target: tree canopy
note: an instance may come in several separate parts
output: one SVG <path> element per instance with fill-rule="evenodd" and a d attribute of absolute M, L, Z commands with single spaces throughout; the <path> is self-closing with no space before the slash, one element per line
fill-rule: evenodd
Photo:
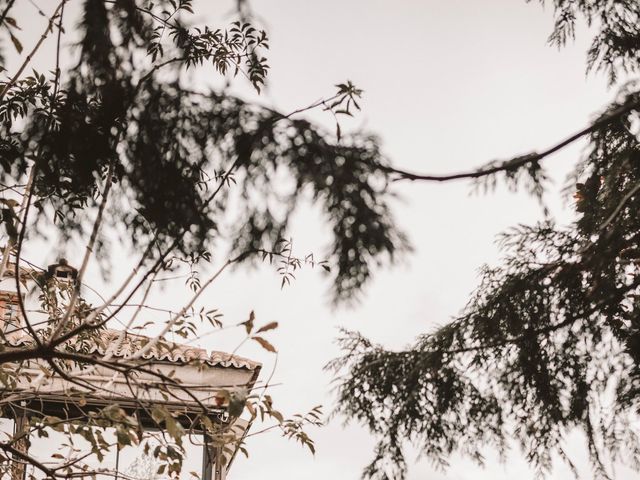
<path fill-rule="evenodd" d="M 141 252 L 153 243 L 146 259 L 155 259 L 175 249 L 187 255 L 208 249 L 221 236 L 233 242 L 236 254 L 251 255 L 262 249 L 272 250 L 276 241 L 285 236 L 287 223 L 302 192 L 310 192 L 323 207 L 333 233 L 333 242 L 327 257 L 333 265 L 335 300 L 351 298 L 366 282 L 374 265 L 408 249 L 407 241 L 390 218 L 386 173 L 378 167 L 387 165 L 375 138 L 364 135 L 336 135 L 295 116 L 252 104 L 222 92 L 197 90 L 183 73 L 207 63 L 223 75 L 243 75 L 259 90 L 267 76 L 268 35 L 245 21 L 237 21 L 224 30 L 188 25 L 192 2 L 156 2 L 150 9 L 132 0 L 116 1 L 89 0 L 82 4 L 77 57 L 75 67 L 50 77 L 36 72 L 22 79 L 18 74 L 2 85 L 0 116 L 2 132 L 1 182 L 27 176 L 29 166 L 34 165 L 32 197 L 41 230 L 47 219 L 67 237 L 90 228 L 90 213 L 99 207 L 103 191 L 116 190 L 104 216 L 105 225 L 124 227 Z M 315 107 L 327 108 L 337 115 L 351 114 L 361 93 L 350 81 L 338 85 L 336 94 Z M 286 171 L 296 184 L 290 192 L 279 186 L 276 172 Z M 228 203 L 230 196 L 240 201 L 238 218 L 230 217 Z M 14 20 L 6 13 L 3 28 L 15 39 Z M 227 188 L 232 181 L 239 186 L 231 192 Z M 67 2 L 60 2 L 58 16 Z M 54 29 L 58 17 L 49 24 Z"/>
<path fill-rule="evenodd" d="M 33 6 L 46 21 L 30 47 L 23 46 L 29 19 L 18 16 L 14 0 L 0 1 L 0 43 L 2 58 L 0 89 L 0 185 L 3 240 L 0 280 L 13 277 L 20 322 L 2 325 L 0 336 L 0 413 L 10 416 L 26 410 L 22 402 L 37 397 L 42 385 L 67 385 L 61 391 L 66 407 L 57 418 L 35 408 L 28 411 L 29 425 L 0 442 L 0 467 L 5 471 L 12 460 L 30 464 L 47 478 L 89 477 L 95 474 L 83 461 L 89 454 L 101 459 L 113 445 L 104 438 L 105 428 L 115 429 L 117 447 L 140 443 L 149 454 L 154 427 L 168 432 L 151 451 L 163 474 L 179 475 L 183 463 L 184 441 L 196 424 L 217 449 L 245 447 L 231 425 L 244 410 L 252 420 L 263 420 L 313 450 L 313 443 L 302 426 L 319 424 L 320 408 L 286 419 L 266 392 L 270 382 L 225 385 L 216 395 L 232 422 L 220 420 L 175 373 L 161 370 L 165 356 L 178 354 L 181 362 L 198 370 L 236 362 L 231 354 L 222 360 L 184 357 L 180 346 L 167 340 L 177 335 L 188 343 L 199 341 L 202 324 L 212 331 L 223 328 L 221 311 L 194 307 L 207 287 L 229 266 L 259 260 L 277 261 L 284 284 L 301 265 L 321 266 L 332 278 L 334 302 L 348 302 L 362 290 L 377 265 L 388 262 L 409 249 L 408 241 L 391 218 L 388 164 L 373 136 L 328 131 L 300 117 L 309 109 L 325 109 L 334 119 L 357 111 L 361 91 L 349 81 L 337 84 L 333 95 L 292 112 L 279 112 L 220 91 L 203 89 L 189 74 L 197 69 L 212 68 L 224 78 L 242 77 L 259 92 L 267 80 L 269 38 L 253 20 L 245 3 L 239 2 L 236 18 L 223 28 L 197 24 L 191 0 L 59 0 L 46 13 Z M 286 238 L 289 221 L 303 194 L 321 205 L 332 234 L 326 260 L 295 257 Z M 109 267 L 109 240 L 118 234 L 138 262 L 124 281 L 93 304 L 85 300 L 87 265 L 96 257 Z M 85 246 L 74 283 L 65 282 L 33 266 L 24 253 L 28 242 L 51 237 Z M 129 353 L 122 346 L 146 330 L 137 317 L 151 292 L 168 274 L 186 276 L 192 298 L 182 307 L 163 312 L 170 320 L 156 323 L 154 335 L 135 340 Z M 29 434 L 45 436 L 48 428 L 85 438 L 90 450 L 43 463 L 23 450 Z M 90 375 L 105 370 L 128 385 L 135 408 L 116 403 L 89 411 L 87 396 L 104 394 L 105 386 Z M 259 325 L 252 311 L 247 320 L 233 325 L 271 354 L 277 350 L 266 338 L 277 322 Z M 33 57 L 46 41 L 56 45 L 45 72 L 34 70 Z M 33 282 L 44 318 L 38 320 L 25 304 L 24 293 Z M 186 424 L 182 410 L 165 408 L 167 402 L 195 405 L 197 421 Z M 220 268 L 201 281 L 197 265 L 214 260 Z M 32 381 L 32 397 L 19 389 Z M 149 393 L 160 390 L 160 401 Z M 33 367 L 41 372 L 34 382 Z"/>
<path fill-rule="evenodd" d="M 188 74 L 208 65 L 227 78 L 244 77 L 258 92 L 267 82 L 269 37 L 253 20 L 247 2 L 238 2 L 237 20 L 222 28 L 196 24 L 191 0 L 60 0 L 54 4 L 43 31 L 30 49 L 23 46 L 20 31 L 26 20 L 13 16 L 15 0 L 0 1 L 0 36 L 3 70 L 0 85 L 0 187 L 5 238 L 0 278 L 11 268 L 29 343 L 17 351 L 1 333 L 0 379 L 6 392 L 24 377 L 23 366 L 40 360 L 46 379 L 62 378 L 82 388 L 96 388 L 81 375 L 97 365 L 129 380 L 133 371 L 157 376 L 159 385 L 185 390 L 177 380 L 140 366 L 140 358 L 154 346 L 176 348 L 165 341 L 168 333 L 193 338 L 196 320 L 220 327 L 216 310 L 194 312 L 192 307 L 205 289 L 230 265 L 262 259 L 279 259 L 283 283 L 301 264 L 322 265 L 332 276 L 334 301 L 347 302 L 357 297 L 378 267 L 411 250 L 409 241 L 393 218 L 391 204 L 397 182 L 471 179 L 491 185 L 500 179 L 541 196 L 545 185 L 545 158 L 579 139 L 588 140 L 589 152 L 575 168 L 577 221 L 570 225 L 520 225 L 503 235 L 504 263 L 485 269 L 477 291 L 457 320 L 422 336 L 404 352 L 388 351 L 356 333 L 344 333 L 345 356 L 329 365 L 338 373 L 338 411 L 367 425 L 380 439 L 373 462 L 365 471 L 366 477 L 400 479 L 407 473 L 402 449 L 407 440 L 415 441 L 427 456 L 442 465 L 455 450 L 481 461 L 483 445 L 507 451 L 511 437 L 517 439 L 532 464 L 542 473 L 548 471 L 554 451 L 570 462 L 562 448 L 563 437 L 574 427 L 585 431 L 596 475 L 609 476 L 609 462 L 625 456 L 638 465 L 640 453 L 638 434 L 631 426 L 638 409 L 640 337 L 636 303 L 638 292 L 638 136 L 633 124 L 640 106 L 640 92 L 634 78 L 640 66 L 640 4 L 635 0 L 553 0 L 556 24 L 548 41 L 558 47 L 573 39 L 577 22 L 585 21 L 594 32 L 586 69 L 603 72 L 620 94 L 592 123 L 548 149 L 490 163 L 472 171 L 439 176 L 396 169 L 382 153 L 376 136 L 328 131 L 300 117 L 308 109 L 322 108 L 338 119 L 359 109 L 360 89 L 347 80 L 337 85 L 334 95 L 293 112 L 279 112 L 220 91 L 202 89 Z M 183 308 L 172 311 L 160 334 L 123 359 L 82 354 L 135 298 L 142 304 L 161 273 L 175 272 L 177 265 L 187 265 L 193 296 Z M 86 244 L 76 286 L 58 285 L 41 272 L 34 275 L 48 316 L 44 328 L 36 328 L 21 298 L 25 242 L 53 233 L 64 241 L 80 240 Z M 90 258 L 108 258 L 107 231 L 119 233 L 139 256 L 130 276 L 99 306 L 84 301 L 82 283 Z M 325 261 L 294 257 L 286 237 L 289 220 L 303 196 L 309 194 L 321 207 L 332 235 Z M 302 426 L 317 423 L 318 410 L 287 420 L 274 408 L 270 397 L 252 392 L 226 391 L 223 400 L 232 417 L 247 409 L 253 418 L 270 417 L 285 434 L 314 449 Z M 131 412 L 111 406 L 83 419 L 74 418 L 74 432 L 87 435 L 97 455 L 109 447 L 95 431 L 108 426 L 118 429 L 117 443 L 140 442 L 142 433 Z M 157 425 L 170 430 L 172 438 L 155 454 L 174 475 L 181 468 L 181 429 L 171 411 L 154 409 L 154 402 L 139 402 Z M 57 44 L 49 73 L 31 71 L 32 57 L 46 40 Z M 255 314 L 237 325 L 269 352 L 276 350 L 263 335 L 278 325 L 254 326 Z M 79 460 L 48 466 L 22 455 L 49 477 L 81 474 Z M 214 256 L 222 266 L 202 282 L 194 269 Z M 23 438 L 15 436 L 0 444 L 4 464 Z M 40 431 L 71 419 L 36 418 L 31 428 Z M 205 426 L 220 444 L 238 441 L 212 425 Z M 134 330 L 140 307 L 133 306 L 125 331 Z M 73 34 L 73 48 L 64 48 L 66 34 Z M 69 395 L 69 401 L 82 408 L 83 398 Z M 0 399 L 3 408 L 11 408 L 14 397 Z M 19 60 L 7 70 L 9 56 Z"/>
<path fill-rule="evenodd" d="M 638 315 L 639 274 L 640 138 L 634 126 L 640 105 L 640 94 L 636 77 L 640 67 L 640 4 L 635 1 L 557 1 L 552 2 L 557 22 L 548 42 L 558 47 L 573 39 L 577 23 L 584 20 L 595 34 L 587 58 L 587 70 L 605 72 L 612 87 L 620 89 L 617 99 L 603 110 L 591 125 L 546 151 L 488 165 L 474 172 L 440 177 L 403 172 L 404 179 L 436 181 L 470 178 L 491 184 L 500 173 L 512 184 L 525 176 L 534 195 L 543 192 L 545 175 L 541 159 L 579 138 L 587 138 L 588 151 L 576 165 L 569 182 L 574 190 L 576 221 L 566 226 L 547 221 L 533 225 L 518 225 L 499 236 L 504 258 L 497 267 L 484 266 L 478 288 L 456 320 L 423 335 L 405 351 L 389 351 L 355 332 L 344 332 L 341 342 L 345 355 L 328 366 L 337 373 L 338 412 L 367 426 L 379 440 L 372 463 L 365 469 L 365 478 L 400 479 L 407 473 L 403 449 L 410 441 L 433 462 L 444 467 L 452 453 L 462 453 L 482 463 L 487 446 L 505 454 L 514 439 L 538 474 L 548 473 L 557 454 L 575 470 L 562 445 L 570 431 L 581 429 L 585 434 L 596 478 L 610 478 L 612 462 L 625 461 L 640 468 L 640 448 L 637 416 L 640 405 L 640 321 Z"/>

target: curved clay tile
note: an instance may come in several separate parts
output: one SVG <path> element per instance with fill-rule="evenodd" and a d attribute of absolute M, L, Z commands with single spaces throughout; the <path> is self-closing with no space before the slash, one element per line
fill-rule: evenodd
<path fill-rule="evenodd" d="M 209 354 L 206 349 L 170 342 L 162 342 L 141 356 L 146 360 L 164 361 L 172 363 L 187 363 L 195 361 L 199 361 L 210 366 L 218 366 L 226 368 L 233 368 L 255 370 L 260 367 L 260 363 L 242 357 L 219 351 L 214 351 Z M 127 333 L 116 351 L 112 350 L 118 343 L 122 332 L 117 330 L 106 330 L 101 332 L 99 340 L 95 342 L 87 353 L 97 355 L 106 355 L 109 351 L 114 357 L 123 358 L 131 356 L 145 345 L 151 338 L 146 336 Z M 14 348 L 23 348 L 34 345 L 32 337 L 26 334 L 7 336 L 7 346 Z"/>

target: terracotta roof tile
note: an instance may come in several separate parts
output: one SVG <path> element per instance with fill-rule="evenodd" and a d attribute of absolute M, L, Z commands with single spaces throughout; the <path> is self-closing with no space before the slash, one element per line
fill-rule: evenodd
<path fill-rule="evenodd" d="M 164 342 L 155 346 L 148 352 L 141 357 L 145 359 L 163 361 L 174 363 L 186 363 L 196 361 L 200 361 L 210 366 L 255 370 L 259 368 L 260 364 L 246 358 L 219 351 L 213 351 L 209 354 L 206 349 L 172 342 Z M 151 337 L 128 333 L 126 333 L 124 338 L 117 351 L 111 352 L 114 357 L 124 358 L 133 354 L 147 344 Z M 121 331 L 109 329 L 101 332 L 100 339 L 88 353 L 104 355 L 117 344 Z M 23 348 L 34 343 L 32 337 L 25 334 L 19 335 L 9 335 L 7 339 L 8 346 L 16 348 Z"/>

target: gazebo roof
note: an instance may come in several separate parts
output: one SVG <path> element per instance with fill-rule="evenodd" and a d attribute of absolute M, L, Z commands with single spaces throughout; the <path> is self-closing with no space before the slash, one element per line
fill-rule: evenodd
<path fill-rule="evenodd" d="M 205 349 L 189 345 L 172 342 L 160 342 L 141 357 L 146 360 L 155 360 L 162 362 L 181 364 L 200 362 L 209 366 L 216 367 L 243 369 L 254 371 L 260 368 L 261 364 L 246 358 L 232 354 L 214 350 L 210 353 Z M 101 332 L 96 342 L 85 353 L 103 356 L 110 352 L 116 358 L 127 358 L 145 346 L 151 339 L 146 336 L 125 332 L 121 344 L 119 341 L 123 331 L 108 329 Z M 7 335 L 7 346 L 15 348 L 22 348 L 34 345 L 34 340 L 29 334 Z M 120 344 L 118 349 L 113 351 L 114 345 Z"/>

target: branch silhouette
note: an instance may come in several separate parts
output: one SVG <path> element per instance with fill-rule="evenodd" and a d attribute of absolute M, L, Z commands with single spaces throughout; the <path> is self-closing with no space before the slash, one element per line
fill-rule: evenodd
<path fill-rule="evenodd" d="M 593 123 L 556 144 L 541 152 L 533 152 L 506 160 L 489 162 L 485 166 L 475 170 L 450 174 L 422 174 L 383 165 L 377 165 L 378 169 L 384 172 L 395 176 L 391 181 L 400 181 L 405 180 L 416 181 L 444 182 L 468 179 L 476 179 L 502 172 L 514 172 L 519 169 L 541 161 L 584 137 L 620 119 L 640 107 L 640 100 L 635 98 L 627 101 L 609 112 L 602 115 Z"/>

